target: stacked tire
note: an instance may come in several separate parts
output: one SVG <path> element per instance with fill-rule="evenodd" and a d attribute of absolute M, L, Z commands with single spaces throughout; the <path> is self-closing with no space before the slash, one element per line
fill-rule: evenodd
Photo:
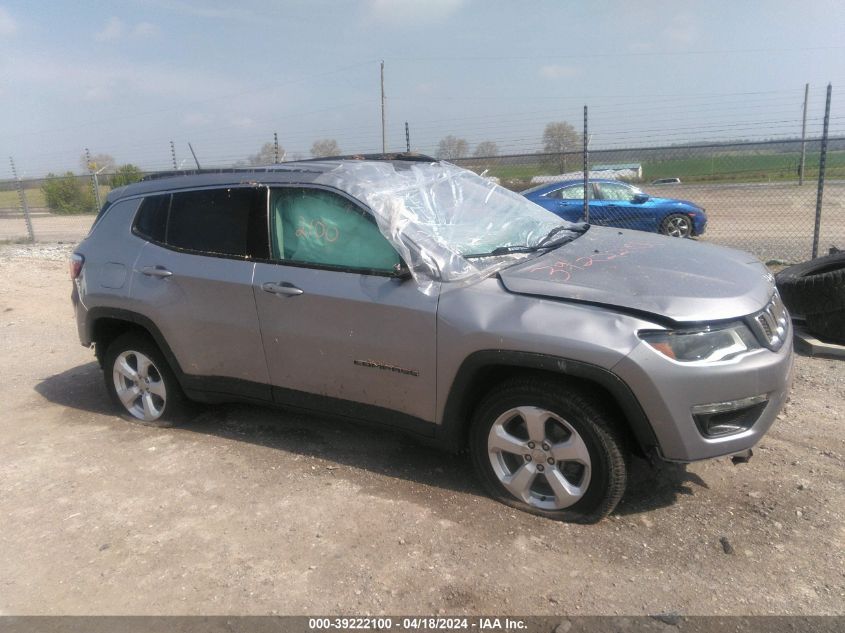
<path fill-rule="evenodd" d="M 806 321 L 807 329 L 824 341 L 845 344 L 845 251 L 837 253 L 788 267 L 777 274 L 776 283 L 785 304 L 793 316 L 802 316 Z"/>

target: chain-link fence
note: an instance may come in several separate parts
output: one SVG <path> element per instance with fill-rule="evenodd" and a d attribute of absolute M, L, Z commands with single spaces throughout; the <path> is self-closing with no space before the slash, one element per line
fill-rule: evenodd
<path fill-rule="evenodd" d="M 776 141 L 614 149 L 589 151 L 589 219 L 591 223 L 662 232 L 672 231 L 671 217 L 688 217 L 693 234 L 697 229 L 696 208 L 704 208 L 707 219 L 706 230 L 697 239 L 748 250 L 764 261 L 798 262 L 811 258 L 816 220 L 819 177 L 820 140 Z M 33 180 L 9 180 L 0 182 L 0 241 L 14 241 L 75 242 L 83 238 L 91 226 L 100 199 L 104 200 L 111 183 L 109 174 L 99 175 L 95 191 L 93 175 L 52 177 Z M 553 154 L 538 153 L 455 160 L 460 165 L 498 179 L 502 185 L 519 192 L 541 187 L 539 202 L 568 219 L 583 219 L 583 153 L 576 151 Z M 832 247 L 845 248 L 845 138 L 831 138 L 828 142 L 823 202 L 819 210 L 818 252 L 823 255 Z M 637 196 L 638 189 L 649 197 Z"/>
<path fill-rule="evenodd" d="M 593 224 L 677 234 L 700 231 L 701 220 L 697 209 L 703 209 L 708 223 L 698 239 L 748 250 L 765 261 L 797 262 L 811 258 L 817 209 L 820 141 L 816 140 L 670 146 L 590 151 L 588 155 L 589 221 Z M 458 164 L 497 179 L 504 186 L 525 193 L 550 210 L 570 220 L 584 219 L 583 152 L 501 156 L 457 160 Z M 819 253 L 824 255 L 831 246 L 845 249 L 845 139 L 829 139 L 823 202 L 820 208 Z"/>
<path fill-rule="evenodd" d="M 94 189 L 94 180 L 90 175 L 70 176 L 66 175 L 36 179 L 0 181 L 0 242 L 78 242 L 87 234 L 98 209 L 98 203 L 103 201 L 110 188 L 108 184 L 99 184 L 96 196 Z"/>

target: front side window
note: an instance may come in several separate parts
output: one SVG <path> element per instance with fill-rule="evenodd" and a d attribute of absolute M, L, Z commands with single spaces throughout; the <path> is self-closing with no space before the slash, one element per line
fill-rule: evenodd
<path fill-rule="evenodd" d="M 144 199 L 134 227 L 135 233 L 151 241 L 172 247 L 208 254 L 248 258 L 255 257 L 266 258 L 269 252 L 266 225 L 266 188 L 225 188 L 193 191 L 151 196 Z"/>
<path fill-rule="evenodd" d="M 599 186 L 601 193 L 602 199 L 606 200 L 631 201 L 639 191 L 638 189 L 619 183 L 600 183 Z"/>
<path fill-rule="evenodd" d="M 401 262 L 398 254 L 379 230 L 373 218 L 351 201 L 337 194 L 321 189 L 297 188 L 280 188 L 271 190 L 270 208 L 271 218 L 271 246 L 274 259 L 298 264 L 387 273 L 394 273 Z"/>

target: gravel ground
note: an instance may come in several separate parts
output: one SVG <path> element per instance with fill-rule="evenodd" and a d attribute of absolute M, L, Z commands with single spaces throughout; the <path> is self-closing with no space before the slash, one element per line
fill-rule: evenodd
<path fill-rule="evenodd" d="M 585 614 L 845 614 L 845 362 L 798 357 L 792 400 L 749 464 L 734 466 L 726 459 L 653 470 L 637 461 L 627 494 L 614 515 L 595 526 L 565 525 L 514 511 L 485 497 L 465 459 L 422 448 L 401 436 L 324 419 L 241 405 L 210 406 L 182 429 L 153 429 L 123 421 L 110 404 L 91 352 L 78 344 L 69 298 L 65 245 L 14 246 L 0 246 L 0 402 L 0 614 L 175 614 L 456 613 Z"/>

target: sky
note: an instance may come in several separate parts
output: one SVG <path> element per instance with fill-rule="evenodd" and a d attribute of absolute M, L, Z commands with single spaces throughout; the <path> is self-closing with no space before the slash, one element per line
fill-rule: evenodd
<path fill-rule="evenodd" d="M 152 170 L 171 167 L 170 141 L 174 142 L 178 164 L 187 165 L 190 141 L 204 166 L 229 165 L 254 153 L 276 133 L 288 159 L 307 156 L 315 139 L 335 138 L 344 153 L 381 151 L 380 61 L 384 60 L 388 150 L 405 149 L 404 123 L 408 121 L 414 150 L 434 154 L 439 140 L 450 134 L 467 139 L 471 148 L 481 141 L 496 141 L 501 154 L 539 151 L 546 123 L 566 120 L 581 129 L 584 104 L 590 108 L 590 147 L 636 147 L 697 141 L 794 137 L 800 135 L 804 85 L 809 82 L 808 135 L 820 135 L 826 83 L 834 84 L 831 133 L 845 135 L 845 36 L 845 3 L 838 0 L 781 1 L 537 0 L 526 2 L 495 0 L 238 0 L 138 0 L 82 1 L 0 0 L 0 178 L 12 177 L 7 157 L 13 157 L 21 177 L 37 177 L 49 171 L 80 170 L 79 159 L 85 148 Z"/>

